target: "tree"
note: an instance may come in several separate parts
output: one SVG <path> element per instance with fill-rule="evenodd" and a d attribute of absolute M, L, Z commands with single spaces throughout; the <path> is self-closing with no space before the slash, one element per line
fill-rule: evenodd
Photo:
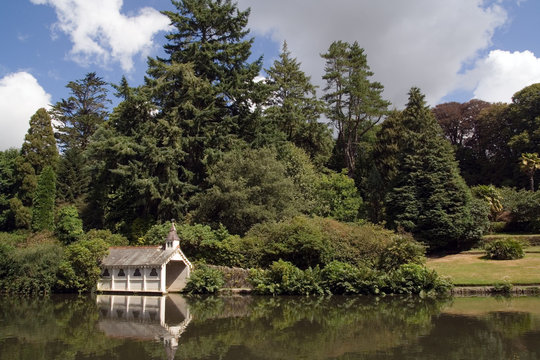
<path fill-rule="evenodd" d="M 173 219 L 181 219 L 187 211 L 187 200 L 193 191 L 193 186 L 189 183 L 192 174 L 183 166 L 186 155 L 182 131 L 168 114 L 157 114 L 157 108 L 150 100 L 150 88 L 144 87 L 133 89 L 124 87 L 121 95 L 125 98 L 114 110 L 108 122 L 97 131 L 88 149 L 89 170 L 92 175 L 92 189 L 89 206 L 84 216 L 86 223 L 98 228 L 120 226 L 125 234 L 131 232 L 128 228 L 135 219 L 141 217 L 149 217 L 152 221 Z M 181 90 L 188 92 L 198 89 L 199 80 L 192 75 L 189 65 L 177 67 L 177 71 L 183 72 L 187 79 Z M 186 96 L 178 101 L 188 102 L 191 97 Z"/>
<path fill-rule="evenodd" d="M 299 213 L 298 209 L 300 205 L 296 200 L 297 190 L 292 180 L 286 176 L 286 167 L 276 159 L 276 151 L 266 148 L 253 150 L 249 149 L 232 151 L 224 156 L 211 170 L 208 180 L 210 187 L 203 193 L 195 197 L 193 202 L 197 207 L 194 213 L 195 221 L 217 227 L 222 223 L 232 234 L 243 234 L 254 224 L 270 221 L 277 221 Z"/>
<path fill-rule="evenodd" d="M 36 232 L 43 230 L 54 230 L 54 210 L 56 194 L 56 177 L 52 167 L 48 166 L 44 168 L 39 177 L 37 186 L 33 201 L 32 216 L 32 230 Z"/>
<path fill-rule="evenodd" d="M 30 120 L 30 125 L 21 149 L 21 154 L 16 160 L 16 165 L 18 177 L 17 185 L 19 189 L 17 195 L 25 206 L 31 206 L 33 197 L 37 184 L 37 178 L 45 167 L 50 166 L 55 170 L 58 162 L 58 152 L 51 123 L 51 118 L 45 109 L 42 108 L 37 110 Z"/>
<path fill-rule="evenodd" d="M 537 153 L 522 153 L 520 160 L 520 168 L 529 178 L 530 186 L 530 190 L 534 192 L 535 191 L 534 180 L 534 175 L 536 170 L 540 169 L 540 159 Z"/>
<path fill-rule="evenodd" d="M 316 164 L 321 165 L 328 161 L 333 143 L 331 134 L 326 124 L 317 121 L 323 110 L 323 103 L 316 96 L 316 87 L 310 82 L 310 78 L 300 69 L 300 64 L 296 58 L 292 58 L 286 42 L 284 42 L 279 60 L 274 61 L 273 66 L 266 70 L 271 93 L 264 112 L 267 121 L 275 125 L 280 132 L 284 134 L 286 139 L 307 152 Z"/>
<path fill-rule="evenodd" d="M 19 151 L 16 149 L 9 149 L 4 151 L 0 151 L 0 231 L 8 231 L 14 228 L 14 220 L 13 213 L 11 212 L 9 203 L 10 199 L 16 196 L 17 191 L 16 160 L 19 155 Z"/>
<path fill-rule="evenodd" d="M 97 129 L 107 118 L 107 94 L 106 83 L 94 72 L 90 72 L 82 79 L 71 81 L 65 86 L 70 89 L 71 96 L 56 103 L 52 108 L 51 113 L 56 123 L 56 134 L 61 150 L 74 149 L 83 150 L 87 147 L 90 138 Z"/>
<path fill-rule="evenodd" d="M 331 44 L 327 53 L 321 55 L 326 62 L 324 79 L 327 83 L 324 98 L 327 104 L 327 116 L 334 124 L 338 132 L 338 143 L 342 148 L 342 152 L 349 176 L 353 178 L 358 149 L 358 141 L 361 136 L 379 122 L 386 113 L 389 103 L 382 99 L 383 86 L 379 83 L 368 80 L 373 74 L 369 68 L 364 50 L 355 41 L 352 45 L 345 42 L 338 41 Z"/>
<path fill-rule="evenodd" d="M 359 195 L 353 179 L 349 178 L 346 173 L 335 173 L 331 173 L 322 175 L 318 183 L 317 196 L 317 206 L 314 213 L 319 216 L 332 218 L 339 221 L 352 222 L 356 221 L 359 215 L 359 211 L 362 204 L 362 199 Z"/>
<path fill-rule="evenodd" d="M 173 31 L 166 36 L 168 43 L 164 46 L 167 58 L 149 59 L 149 65 L 147 83 L 153 90 L 153 99 L 160 111 L 159 117 L 169 117 L 168 121 L 177 126 L 182 133 L 186 153 L 180 165 L 193 175 L 192 183 L 197 186 L 201 186 L 206 175 L 207 166 L 218 160 L 223 153 L 236 147 L 239 140 L 251 143 L 260 135 L 260 107 L 265 95 L 262 90 L 266 85 L 252 81 L 261 71 L 262 57 L 250 64 L 252 39 L 247 38 L 249 32 L 246 28 L 250 10 L 242 11 L 231 0 L 181 0 L 172 2 L 178 11 L 164 11 L 170 19 Z M 189 88 L 186 83 L 193 85 L 194 78 L 198 79 L 198 88 Z"/>
<path fill-rule="evenodd" d="M 77 209 L 73 206 L 65 206 L 59 210 L 58 215 L 58 219 L 56 223 L 55 232 L 56 235 L 61 242 L 65 244 L 69 244 L 76 241 L 84 234 L 83 229 L 83 225 L 78 213 Z"/>
<path fill-rule="evenodd" d="M 44 108 L 39 108 L 30 120 L 30 125 L 21 149 L 21 155 L 34 169 L 36 175 L 39 175 L 46 166 L 50 166 L 54 169 L 56 168 L 58 159 L 58 152 L 51 123 L 51 118 Z"/>
<path fill-rule="evenodd" d="M 528 152 L 529 153 L 537 152 L 540 147 L 540 133 L 538 130 L 540 126 L 540 82 L 526 87 L 514 94 L 512 98 L 512 102 L 509 107 L 509 117 L 511 130 L 513 135 L 509 142 L 510 147 L 518 153 Z"/>
<path fill-rule="evenodd" d="M 443 139 L 441 130 L 431 112 L 425 104 L 424 97 L 418 88 L 412 88 L 409 93 L 409 101 L 400 118 L 404 130 L 399 136 L 404 139 L 399 148 L 400 156 L 392 188 L 387 195 L 385 205 L 389 225 L 410 232 L 418 239 L 430 246 L 431 250 L 443 248 L 459 248 L 467 245 L 478 236 L 471 214 L 471 194 L 460 175 L 450 144 Z"/>

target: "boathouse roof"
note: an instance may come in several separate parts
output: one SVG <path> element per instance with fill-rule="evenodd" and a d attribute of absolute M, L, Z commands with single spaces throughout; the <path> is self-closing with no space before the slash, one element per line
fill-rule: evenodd
<path fill-rule="evenodd" d="M 160 266 L 165 263 L 175 252 L 179 250 L 178 248 L 172 249 L 164 249 L 160 246 L 144 247 L 132 247 L 126 246 L 124 247 L 113 247 L 109 248 L 109 254 L 102 260 L 102 266 L 155 266 Z"/>

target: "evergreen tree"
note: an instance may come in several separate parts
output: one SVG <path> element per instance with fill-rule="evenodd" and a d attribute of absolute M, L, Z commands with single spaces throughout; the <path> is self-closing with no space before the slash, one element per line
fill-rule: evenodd
<path fill-rule="evenodd" d="M 332 137 L 327 125 L 317 121 L 323 109 L 323 102 L 317 99 L 315 86 L 311 84 L 310 79 L 300 68 L 300 64 L 296 58 L 292 58 L 285 41 L 279 59 L 273 62 L 273 66 L 266 70 L 271 91 L 265 111 L 266 120 L 273 124 L 284 134 L 286 139 L 292 142 L 297 146 L 305 150 L 318 165 L 323 165 L 328 160 L 333 144 Z"/>
<path fill-rule="evenodd" d="M 14 229 L 14 219 L 13 214 L 10 209 L 10 205 L 9 200 L 14 197 L 17 193 L 16 161 L 16 160 L 19 155 L 19 151 L 16 149 L 9 149 L 4 151 L 0 151 L 0 231 L 8 231 Z"/>
<path fill-rule="evenodd" d="M 46 166 L 39 176 L 38 181 L 37 188 L 34 196 L 32 212 L 32 230 L 37 232 L 43 230 L 53 230 L 54 226 L 54 212 L 56 192 L 56 177 L 53 168 L 50 166 Z"/>
<path fill-rule="evenodd" d="M 386 207 L 388 222 L 393 228 L 400 228 L 412 233 L 420 240 L 427 244 L 432 250 L 445 247 L 457 248 L 465 245 L 479 235 L 475 228 L 471 213 L 471 196 L 468 188 L 459 174 L 453 151 L 449 143 L 443 138 L 441 129 L 429 109 L 425 104 L 424 97 L 418 88 L 412 88 L 409 94 L 409 101 L 401 116 L 401 123 L 404 130 L 396 135 L 403 139 L 399 149 L 399 157 L 396 176 L 394 177 L 393 186 L 386 198 Z"/>
<path fill-rule="evenodd" d="M 107 83 L 97 76 L 95 72 L 87 73 L 83 79 L 69 82 L 66 87 L 70 89 L 71 96 L 56 103 L 53 107 L 51 111 L 53 117 L 58 124 L 56 127 L 56 134 L 61 150 L 74 149 L 84 150 L 88 144 L 91 136 L 97 129 L 107 118 L 107 91 L 106 87 Z"/>
<path fill-rule="evenodd" d="M 327 53 L 321 55 L 326 62 L 324 79 L 327 83 L 324 98 L 327 104 L 327 115 L 334 124 L 338 131 L 338 139 L 337 144 L 341 147 L 349 177 L 353 177 L 356 165 L 356 160 L 358 153 L 358 142 L 360 137 L 382 119 L 390 103 L 382 99 L 383 86 L 377 82 L 372 82 L 369 78 L 374 75 L 369 68 L 364 50 L 355 42 L 351 44 L 337 40 L 331 44 Z"/>
<path fill-rule="evenodd" d="M 63 152 L 58 169 L 58 198 L 63 201 L 71 203 L 77 203 L 80 207 L 84 201 L 87 190 L 89 178 L 85 168 L 85 156 L 84 152 L 88 145 L 92 136 L 100 125 L 104 123 L 108 116 L 107 107 L 108 101 L 106 83 L 92 71 L 82 79 L 71 81 L 65 86 L 70 89 L 71 96 L 56 103 L 50 112 L 57 123 L 56 132 L 58 143 Z"/>
<path fill-rule="evenodd" d="M 30 125 L 21 149 L 20 155 L 16 160 L 17 175 L 18 179 L 17 183 L 19 190 L 17 196 L 25 206 L 31 206 L 34 194 L 37 184 L 37 177 L 45 167 L 50 166 L 56 168 L 59 156 L 51 123 L 51 118 L 45 109 L 42 108 L 37 110 L 30 120 Z"/>
<path fill-rule="evenodd" d="M 250 143 L 257 142 L 261 135 L 259 106 L 264 98 L 264 84 L 253 81 L 261 69 L 262 57 L 252 63 L 248 63 L 253 39 L 247 39 L 248 32 L 246 28 L 250 10 L 240 11 L 235 3 L 228 0 L 182 0 L 171 2 L 177 7 L 177 12 L 167 11 L 163 13 L 170 18 L 174 31 L 167 35 L 168 43 L 164 46 L 168 58 L 149 59 L 147 85 L 152 88 L 153 99 L 160 111 L 159 117 L 181 130 L 184 143 L 185 156 L 180 161 L 182 167 L 194 175 L 192 183 L 199 187 L 205 177 L 207 165 L 217 161 L 223 152 L 235 148 L 239 140 Z M 189 88 L 187 84 L 193 85 L 196 81 L 197 88 Z"/>

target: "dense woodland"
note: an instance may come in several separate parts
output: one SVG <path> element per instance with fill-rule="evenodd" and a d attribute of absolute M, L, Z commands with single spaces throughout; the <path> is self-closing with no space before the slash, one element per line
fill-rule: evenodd
<path fill-rule="evenodd" d="M 52 105 L 51 110 L 39 109 L 30 120 L 30 127 L 21 148 L 0 152 L 0 229 L 5 232 L 0 242 L 0 276 L 19 289 L 43 286 L 42 291 L 90 290 L 99 274 L 96 264 L 110 245 L 146 245 L 160 242 L 169 220 L 176 219 L 186 253 L 195 259 L 228 266 L 267 267 L 281 259 L 305 269 L 337 261 L 382 270 L 396 259 L 386 257 L 388 248 L 416 248 L 394 266 L 415 258 L 420 242 L 430 251 L 455 251 L 472 246 L 489 230 L 534 231 L 539 230 L 540 198 L 535 192 L 536 169 L 540 168 L 540 83 L 529 86 L 516 93 L 510 104 L 492 104 L 477 99 L 464 103 L 445 103 L 429 109 L 419 88 L 411 87 L 406 108 L 383 99 L 383 85 L 373 80 L 365 52 L 358 43 L 334 41 L 323 55 L 325 88 L 317 90 L 284 42 L 280 56 L 269 69 L 262 69 L 262 57 L 250 63 L 252 39 L 247 28 L 249 10 L 241 10 L 232 0 L 172 0 L 178 11 L 166 13 L 174 29 L 168 34 L 164 57 L 149 58 L 147 74 L 141 87 L 131 87 L 125 78 L 118 84 L 108 84 L 94 72 L 66 84 L 71 96 Z M 38 272 L 45 280 L 18 279 L 17 273 Z M 117 106 L 110 111 L 111 96 L 120 100 Z M 253 81 L 261 73 L 266 73 L 265 81 Z M 35 268 L 52 269 L 47 276 Z"/>

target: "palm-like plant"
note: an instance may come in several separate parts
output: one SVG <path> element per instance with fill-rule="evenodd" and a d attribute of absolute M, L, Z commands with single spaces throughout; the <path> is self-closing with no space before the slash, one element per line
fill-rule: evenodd
<path fill-rule="evenodd" d="M 531 191 L 534 191 L 534 174 L 536 170 L 540 169 L 540 158 L 537 153 L 522 153 L 520 160 L 520 168 L 523 172 L 529 176 Z"/>

